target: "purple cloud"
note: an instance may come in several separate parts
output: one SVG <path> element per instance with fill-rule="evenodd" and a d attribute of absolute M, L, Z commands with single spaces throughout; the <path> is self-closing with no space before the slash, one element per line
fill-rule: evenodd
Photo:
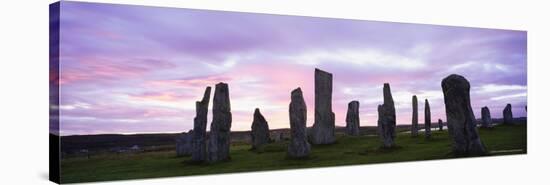
<path fill-rule="evenodd" d="M 356 100 L 360 102 L 361 125 L 376 125 L 376 106 L 382 102 L 382 83 L 390 82 L 396 104 L 398 124 L 410 124 L 412 95 L 417 95 L 420 102 L 428 98 L 432 109 L 432 120 L 446 120 L 440 83 L 447 75 L 455 73 L 465 76 L 471 83 L 472 105 L 475 115 L 480 117 L 480 107 L 489 106 L 494 118 L 499 118 L 506 103 L 512 103 L 514 116 L 526 116 L 527 72 L 526 32 L 520 31 L 352 20 L 215 11 L 71 2 L 62 2 L 60 58 L 60 129 L 62 135 L 109 133 L 179 132 L 193 128 L 194 102 L 200 99 L 206 86 L 212 86 L 221 81 L 229 83 L 233 115 L 233 130 L 250 130 L 254 108 L 261 108 L 272 128 L 287 128 L 290 91 L 301 86 L 308 108 L 309 125 L 313 124 L 313 68 L 320 68 L 334 74 L 333 108 L 338 126 L 345 126 L 345 112 L 349 101 Z M 424 110 L 421 102 L 418 110 Z"/>

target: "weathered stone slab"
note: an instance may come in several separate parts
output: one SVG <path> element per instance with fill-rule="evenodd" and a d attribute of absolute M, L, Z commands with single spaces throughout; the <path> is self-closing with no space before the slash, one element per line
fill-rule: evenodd
<path fill-rule="evenodd" d="M 311 130 L 310 139 L 313 144 L 330 144 L 335 142 L 335 137 L 334 133 L 335 125 L 335 116 L 332 110 L 332 74 L 319 69 L 315 69 L 315 121 Z"/>
<path fill-rule="evenodd" d="M 425 137 L 427 138 L 431 138 L 431 114 L 430 107 L 429 103 L 427 99 L 425 99 L 425 112 L 424 110 L 425 116 L 424 120 L 425 122 Z"/>
<path fill-rule="evenodd" d="M 207 156 L 206 143 L 207 138 L 206 132 L 207 122 L 208 108 L 210 97 L 211 87 L 206 87 L 202 100 L 196 102 L 196 116 L 194 119 L 194 126 L 192 138 L 192 154 L 191 161 L 196 162 L 203 162 L 207 160 Z"/>
<path fill-rule="evenodd" d="M 489 108 L 485 106 L 481 110 L 482 119 L 482 123 L 481 127 L 484 128 L 488 128 L 492 127 L 492 119 L 491 117 Z"/>
<path fill-rule="evenodd" d="M 395 107 L 393 99 L 391 93 L 390 87 L 388 83 L 385 83 L 383 89 L 384 100 L 384 104 L 378 106 L 378 129 L 380 138 L 382 142 L 383 147 L 389 148 L 394 146 L 394 141 L 396 134 L 395 135 L 396 118 Z"/>
<path fill-rule="evenodd" d="M 449 129 L 449 133 L 453 142 L 453 152 L 457 155 L 482 155 L 486 153 L 485 149 L 479 137 L 476 125 L 476 120 L 471 107 L 470 96 L 470 84 L 464 77 L 454 74 L 443 79 L 441 83 L 444 96 L 447 120 L 447 125 Z"/>
<path fill-rule="evenodd" d="M 190 130 L 186 133 L 182 133 L 176 137 L 176 156 L 179 157 L 185 156 L 189 156 L 191 155 L 193 150 L 192 151 L 193 142 L 192 144 L 193 134 L 193 130 Z"/>
<path fill-rule="evenodd" d="M 412 98 L 412 115 L 411 132 L 411 136 L 416 137 L 418 136 L 418 106 L 417 97 L 415 94 Z"/>
<path fill-rule="evenodd" d="M 257 107 L 254 112 L 254 116 L 253 121 L 251 128 L 252 149 L 256 149 L 260 147 L 265 144 L 270 143 L 269 127 L 267 122 L 264 117 L 260 112 L 260 111 Z"/>
<path fill-rule="evenodd" d="M 210 128 L 210 136 L 208 144 L 208 161 L 212 163 L 220 161 L 225 161 L 230 159 L 229 150 L 230 152 L 230 131 L 232 122 L 232 118 L 228 85 L 225 82 L 216 84 L 214 96 L 213 101 L 213 118 Z"/>
<path fill-rule="evenodd" d="M 514 124 L 514 122 L 513 117 L 511 104 L 507 104 L 503 111 L 503 124 L 508 125 Z"/>
<path fill-rule="evenodd" d="M 307 116 L 307 109 L 305 101 L 304 101 L 302 92 L 300 88 L 294 89 L 291 94 L 291 101 L 289 105 L 290 134 L 290 142 L 288 148 L 287 153 L 290 158 L 300 158 L 307 157 L 310 152 L 310 145 L 307 140 L 307 132 L 306 128 Z"/>
<path fill-rule="evenodd" d="M 357 101 L 350 101 L 352 102 L 348 103 L 348 107 L 346 117 L 346 132 L 348 135 L 357 136 L 359 135 L 360 120 L 359 115 L 359 102 Z"/>

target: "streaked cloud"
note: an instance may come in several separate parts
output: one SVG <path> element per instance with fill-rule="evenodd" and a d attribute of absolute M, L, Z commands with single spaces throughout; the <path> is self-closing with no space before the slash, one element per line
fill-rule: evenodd
<path fill-rule="evenodd" d="M 527 90 L 527 86 L 521 85 L 509 85 L 491 84 L 486 84 L 488 85 L 484 85 L 479 88 L 476 89 L 477 93 L 491 93 L 505 91 L 525 91 Z"/>
<path fill-rule="evenodd" d="M 527 69 L 526 32 L 517 31 L 349 20 L 181 9 L 68 2 L 62 2 L 61 30 L 63 34 L 60 47 L 60 127 L 62 135 L 79 134 L 168 132 L 181 132 L 192 128 L 196 101 L 201 99 L 205 88 L 223 82 L 229 83 L 233 120 L 232 130 L 249 130 L 254 109 L 259 107 L 272 128 L 288 128 L 288 106 L 291 90 L 301 86 L 308 109 L 308 127 L 314 123 L 314 67 L 333 73 L 333 106 L 337 125 L 344 126 L 347 103 L 353 100 L 360 101 L 361 125 L 376 125 L 376 106 L 382 102 L 382 83 L 390 83 L 397 110 L 398 124 L 410 124 L 412 95 L 418 95 L 419 110 L 423 110 L 424 99 L 429 99 L 432 110 L 432 120 L 446 120 L 440 81 L 451 73 L 461 74 L 470 81 L 472 106 L 477 117 L 482 106 L 489 106 L 497 119 L 501 109 L 508 103 L 513 103 L 514 116 L 525 116 L 527 84 Z"/>
<path fill-rule="evenodd" d="M 504 95 L 502 96 L 492 97 L 491 100 L 501 100 L 515 98 L 521 97 L 522 98 L 526 98 L 527 94 L 528 93 L 520 93 L 516 94 Z"/>
<path fill-rule="evenodd" d="M 348 65 L 351 67 L 374 68 L 389 70 L 413 70 L 425 67 L 425 62 L 419 59 L 402 56 L 394 54 L 386 53 L 370 49 L 361 49 L 357 50 L 343 50 L 321 51 L 306 52 L 297 56 L 292 56 L 286 59 L 297 63 L 312 66 L 316 66 L 325 63 L 335 63 L 341 65 Z"/>

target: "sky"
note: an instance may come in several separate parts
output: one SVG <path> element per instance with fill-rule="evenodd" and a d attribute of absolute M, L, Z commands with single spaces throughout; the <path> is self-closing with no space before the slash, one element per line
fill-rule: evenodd
<path fill-rule="evenodd" d="M 337 126 L 344 126 L 348 102 L 355 100 L 360 102 L 360 126 L 375 126 L 377 119 L 377 105 L 383 102 L 382 83 L 390 83 L 396 107 L 398 125 L 411 124 L 413 94 L 418 96 L 419 123 L 424 121 L 424 99 L 430 102 L 432 121 L 439 119 L 446 121 L 441 80 L 451 74 L 460 74 L 470 81 L 471 104 L 476 118 L 480 118 L 481 107 L 488 106 L 493 118 L 502 118 L 502 108 L 510 102 L 515 117 L 526 116 L 527 92 L 527 32 L 519 31 L 338 19 L 168 8 L 71 2 L 62 2 L 60 22 L 60 134 L 71 135 L 118 133 L 123 134 L 141 133 L 182 132 L 192 129 L 195 112 L 195 102 L 201 99 L 206 87 L 211 86 L 213 95 L 215 84 L 222 82 L 228 83 L 233 117 L 231 130 L 250 130 L 254 109 L 258 107 L 268 122 L 270 129 L 289 128 L 288 108 L 291 90 L 302 87 L 308 111 L 307 125 L 312 126 L 314 119 L 314 69 L 318 68 L 333 74 L 333 108 Z M 211 121 L 212 98 L 209 109 L 208 126 Z"/>

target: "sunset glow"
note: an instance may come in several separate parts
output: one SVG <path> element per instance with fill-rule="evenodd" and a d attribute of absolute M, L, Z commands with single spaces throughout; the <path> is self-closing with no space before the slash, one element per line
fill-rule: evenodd
<path fill-rule="evenodd" d="M 493 118 L 502 118 L 502 108 L 510 102 L 515 117 L 526 117 L 527 95 L 527 32 L 503 30 L 321 18 L 152 7 L 62 2 L 60 53 L 60 133 L 64 135 L 85 134 L 183 132 L 192 129 L 195 112 L 195 102 L 201 99 L 205 88 L 220 82 L 228 83 L 233 117 L 232 130 L 250 130 L 254 109 L 259 107 L 269 124 L 270 129 L 289 127 L 288 108 L 291 90 L 301 86 L 308 109 L 308 127 L 314 123 L 314 69 L 318 68 L 333 74 L 333 106 L 337 126 L 345 126 L 345 116 L 348 102 L 359 100 L 361 126 L 375 126 L 377 118 L 377 105 L 382 103 L 382 83 L 390 83 L 397 113 L 397 124 L 411 124 L 412 96 L 418 95 L 420 115 L 424 114 L 424 98 L 430 101 L 432 121 L 446 120 L 441 83 L 442 79 L 451 74 L 459 74 L 470 80 L 472 104 L 476 118 L 480 118 L 481 107 L 488 106 Z M 208 117 L 210 123 L 212 103 Z M 423 123 L 423 116 L 419 116 L 419 122 Z"/>

